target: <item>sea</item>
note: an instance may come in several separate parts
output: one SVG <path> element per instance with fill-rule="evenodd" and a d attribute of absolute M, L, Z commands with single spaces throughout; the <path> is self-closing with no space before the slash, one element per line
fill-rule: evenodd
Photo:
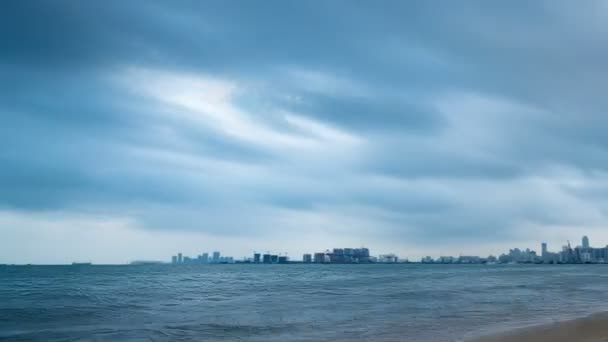
<path fill-rule="evenodd" d="M 167 265 L 109 266 L 0 266 L 0 340 L 9 341 L 462 341 L 472 337 L 523 327 L 580 317 L 608 310 L 608 265 L 435 265 L 413 264 L 335 265 L 299 264 L 276 265 L 229 264 L 178 266 Z"/>

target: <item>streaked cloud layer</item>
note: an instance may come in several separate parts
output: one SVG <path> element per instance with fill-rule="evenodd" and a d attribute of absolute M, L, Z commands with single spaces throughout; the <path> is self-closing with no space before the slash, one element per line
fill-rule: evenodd
<path fill-rule="evenodd" d="M 298 254 L 343 245 L 366 245 L 378 252 L 396 252 L 403 256 L 501 252 L 504 248 L 547 240 L 552 246 L 585 233 L 599 243 L 607 243 L 608 175 L 607 100 L 608 48 L 606 44 L 608 8 L 605 2 L 529 1 L 445 3 L 432 1 L 332 2 L 115 1 L 96 3 L 77 1 L 12 2 L 0 4 L 0 139 L 0 256 L 0 262 L 69 262 L 77 258 L 105 262 L 121 262 L 141 258 L 164 258 L 179 250 L 189 253 L 218 249 L 241 257 L 255 249 Z"/>

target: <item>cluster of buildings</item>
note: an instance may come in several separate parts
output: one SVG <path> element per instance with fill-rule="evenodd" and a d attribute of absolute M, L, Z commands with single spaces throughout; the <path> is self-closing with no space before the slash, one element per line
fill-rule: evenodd
<path fill-rule="evenodd" d="M 590 246 L 589 238 L 586 236 L 582 236 L 581 245 L 572 248 L 569 241 L 559 252 L 550 252 L 546 243 L 541 243 L 541 254 L 539 255 L 534 251 L 528 249 L 524 250 L 514 249 L 510 250 L 508 254 L 504 254 L 499 257 L 500 263 L 537 263 L 570 264 L 593 263 L 608 263 L 608 246 L 598 248 Z"/>
<path fill-rule="evenodd" d="M 234 263 L 233 257 L 221 256 L 220 251 L 215 251 L 210 255 L 206 252 L 202 254 L 192 258 L 187 256 L 183 256 L 182 253 L 172 256 L 171 263 L 174 264 L 225 264 Z"/>
<path fill-rule="evenodd" d="M 303 263 L 332 264 L 348 264 L 369 263 L 373 262 L 370 256 L 369 249 L 365 248 L 334 248 L 332 251 L 328 250 L 324 252 L 320 252 L 312 254 L 303 254 Z"/>
<path fill-rule="evenodd" d="M 434 263 L 441 264 L 475 264 L 496 263 L 498 258 L 491 256 L 485 258 L 477 256 L 461 256 L 457 257 L 449 256 L 442 256 L 438 258 L 434 259 L 428 256 L 421 259 L 421 263 L 426 264 L 430 264 Z"/>
<path fill-rule="evenodd" d="M 253 259 L 248 259 L 244 262 L 248 263 L 277 264 L 297 263 L 312 264 L 358 264 L 381 263 L 396 263 L 400 261 L 398 257 L 394 254 L 389 254 L 381 255 L 377 257 L 371 256 L 368 248 L 333 248 L 335 249 L 309 254 L 303 254 L 302 261 L 290 261 L 287 256 L 276 255 L 268 253 L 266 254 L 254 253 Z"/>
<path fill-rule="evenodd" d="M 436 259 L 428 256 L 421 259 L 419 263 L 428 264 L 516 264 L 520 263 L 553 264 L 608 263 L 608 246 L 598 248 L 591 247 L 587 236 L 583 236 L 581 245 L 572 248 L 569 242 L 558 252 L 550 252 L 546 243 L 542 242 L 540 255 L 535 250 L 514 248 L 497 257 L 491 255 L 487 257 L 473 256 L 442 256 Z M 239 263 L 262 264 L 285 264 L 294 263 L 317 264 L 360 264 L 383 263 L 406 263 L 410 261 L 400 259 L 394 254 L 385 254 L 377 256 L 371 256 L 368 248 L 336 248 L 322 252 L 304 254 L 301 261 L 291 261 L 287 255 L 254 252 L 253 257 L 236 261 L 231 257 L 221 256 L 220 252 L 204 253 L 193 258 L 184 256 L 180 253 L 172 257 L 172 264 L 226 264 Z"/>
<path fill-rule="evenodd" d="M 329 250 L 312 254 L 303 254 L 303 263 L 332 264 L 358 264 L 381 263 L 396 263 L 401 261 L 395 254 L 388 254 L 380 255 L 377 257 L 371 256 L 368 248 L 361 247 L 363 248 L 335 248 L 331 251 Z"/>
<path fill-rule="evenodd" d="M 498 258 L 498 263 L 540 263 L 541 261 L 538 256 L 536 252 L 528 248 L 524 250 L 521 250 L 518 248 L 508 250 L 510 251 L 506 254 L 501 254 Z M 546 242 L 542 244 L 546 246 Z"/>
<path fill-rule="evenodd" d="M 211 255 L 204 253 L 194 258 L 182 255 L 182 253 L 172 256 L 171 264 L 220 264 L 237 263 L 260 264 L 286 264 L 290 263 L 321 264 L 358 264 L 381 263 L 394 263 L 403 262 L 394 254 L 384 254 L 377 257 L 371 256 L 368 248 L 334 248 L 333 250 L 329 250 L 312 254 L 304 254 L 301 261 L 291 261 L 287 255 L 275 254 L 269 252 L 265 253 L 254 252 L 252 258 L 250 257 L 235 261 L 232 257 L 222 257 L 219 252 L 215 252 Z"/>
<path fill-rule="evenodd" d="M 590 246 L 589 240 L 587 236 L 583 236 L 582 240 L 582 244 L 573 248 L 571 247 L 569 241 L 567 245 L 563 246 L 561 252 L 549 252 L 547 248 L 546 242 L 541 245 L 542 251 L 539 259 L 544 263 L 608 263 L 608 246 L 598 248 Z"/>
<path fill-rule="evenodd" d="M 260 264 L 260 263 L 267 264 L 285 264 L 289 263 L 289 258 L 286 256 L 268 253 L 263 254 L 259 253 L 254 253 L 254 255 L 253 259 L 249 259 L 244 262 L 246 262 Z"/>
<path fill-rule="evenodd" d="M 569 242 L 558 252 L 550 252 L 546 243 L 541 243 L 541 252 L 539 256 L 536 251 L 528 249 L 523 250 L 518 248 L 510 249 L 508 253 L 502 254 L 498 257 L 490 256 L 486 258 L 475 256 L 460 256 L 458 257 L 444 256 L 434 259 L 428 256 L 421 259 L 421 263 L 458 264 L 492 264 L 496 263 L 507 264 L 532 263 L 539 264 L 571 264 L 594 263 L 608 263 L 608 246 L 599 248 L 591 247 L 587 236 L 583 236 L 581 245 L 572 248 Z"/>

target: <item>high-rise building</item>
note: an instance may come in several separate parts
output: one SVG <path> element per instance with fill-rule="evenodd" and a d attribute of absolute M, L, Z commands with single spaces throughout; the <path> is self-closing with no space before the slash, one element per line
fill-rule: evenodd
<path fill-rule="evenodd" d="M 271 255 L 271 262 L 274 263 L 278 263 L 278 255 Z"/>
<path fill-rule="evenodd" d="M 218 251 L 214 251 L 213 253 L 212 262 L 215 263 L 219 263 L 220 261 L 220 252 Z"/>
<path fill-rule="evenodd" d="M 271 255 L 269 254 L 264 254 L 262 257 L 264 265 L 265 264 L 270 264 L 272 262 L 271 259 Z"/>
<path fill-rule="evenodd" d="M 541 251 L 542 251 L 541 255 L 544 259 L 546 257 L 548 252 L 547 249 L 547 243 L 543 242 L 541 245 Z"/>
<path fill-rule="evenodd" d="M 202 263 L 209 263 L 209 254 L 207 253 L 203 253 L 202 256 Z"/>
<path fill-rule="evenodd" d="M 314 262 L 317 263 L 325 263 L 325 253 L 315 253 L 314 256 Z"/>
<path fill-rule="evenodd" d="M 370 262 L 370 258 L 369 249 L 367 248 L 358 248 L 354 250 L 354 257 L 357 263 L 368 263 Z"/>
<path fill-rule="evenodd" d="M 344 263 L 345 259 L 344 258 L 344 249 L 338 248 L 334 248 L 333 251 L 333 253 L 330 253 L 330 262 L 333 263 Z"/>
<path fill-rule="evenodd" d="M 177 259 L 177 263 L 179 264 L 183 263 L 183 258 L 182 253 L 178 253 Z"/>
<path fill-rule="evenodd" d="M 177 256 L 172 256 L 172 264 L 177 264 Z"/>
<path fill-rule="evenodd" d="M 582 241 L 582 247 L 586 249 L 588 249 L 590 247 L 589 240 L 587 236 L 583 236 Z"/>
<path fill-rule="evenodd" d="M 303 257 L 303 263 L 311 263 L 312 261 L 312 255 L 310 254 L 304 254 Z"/>
<path fill-rule="evenodd" d="M 260 263 L 261 260 L 260 259 L 261 256 L 260 253 L 254 253 L 254 263 Z"/>
<path fill-rule="evenodd" d="M 344 248 L 344 262 L 347 263 L 351 263 L 355 262 L 354 251 L 354 249 L 352 248 Z"/>

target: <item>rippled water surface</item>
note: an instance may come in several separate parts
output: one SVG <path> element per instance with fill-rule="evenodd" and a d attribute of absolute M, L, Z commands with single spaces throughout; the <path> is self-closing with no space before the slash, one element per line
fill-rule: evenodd
<path fill-rule="evenodd" d="M 147 341 L 184 340 L 211 341 L 217 340 L 276 341 L 368 340 L 393 341 L 456 341 L 465 337 L 516 327 L 581 316 L 608 309 L 608 265 L 297 265 L 218 265 L 175 267 L 170 265 L 138 266 L 0 266 L 0 340 L 143 340 Z"/>

